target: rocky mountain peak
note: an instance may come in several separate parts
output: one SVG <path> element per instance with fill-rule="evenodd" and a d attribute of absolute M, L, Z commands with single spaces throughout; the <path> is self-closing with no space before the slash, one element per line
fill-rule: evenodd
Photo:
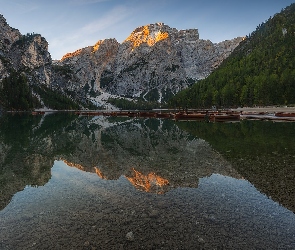
<path fill-rule="evenodd" d="M 22 36 L 19 30 L 15 29 L 10 27 L 7 22 L 3 15 L 0 14 L 0 53 L 2 53 L 2 54 L 10 49 L 11 45 L 16 41 Z"/>
<path fill-rule="evenodd" d="M 167 100 L 170 96 L 187 87 L 195 81 L 207 77 L 234 49 L 242 39 L 238 38 L 220 43 L 221 44 L 215 44 L 208 40 L 204 40 L 200 39 L 198 29 L 177 30 L 163 23 L 155 23 L 136 28 L 121 45 L 114 39 L 99 40 L 94 46 L 90 46 L 65 55 L 58 64 L 70 66 L 77 75 L 81 83 L 80 88 L 103 91 L 117 95 L 129 97 L 140 97 L 146 100 L 153 101 L 158 101 Z"/>
<path fill-rule="evenodd" d="M 93 47 L 93 52 L 96 52 L 99 48 L 104 42 L 104 40 L 99 40 Z"/>
<path fill-rule="evenodd" d="M 141 44 L 145 43 L 149 45 L 149 46 L 153 46 L 158 42 L 160 41 L 169 39 L 171 41 L 175 42 L 179 42 L 180 40 L 195 41 L 199 39 L 199 34 L 197 29 L 193 29 L 183 30 L 178 31 L 176 28 L 172 28 L 167 25 L 163 23 L 154 23 L 156 24 L 151 24 L 143 26 L 136 28 L 124 42 L 126 42 L 130 41 L 133 45 L 133 49 L 140 46 Z"/>
<path fill-rule="evenodd" d="M 82 53 L 82 49 L 79 49 L 73 52 L 70 52 L 64 55 L 61 59 L 61 61 L 63 61 L 69 58 L 75 57 L 80 55 Z"/>
<path fill-rule="evenodd" d="M 146 43 L 150 46 L 152 46 L 156 43 L 162 40 L 168 39 L 169 38 L 169 34 L 168 29 L 171 29 L 163 23 L 154 23 L 156 24 L 151 24 L 139 27 L 135 29 L 125 41 L 126 42 L 130 41 L 133 45 L 133 48 L 140 46 L 142 43 Z"/>
<path fill-rule="evenodd" d="M 29 33 L 22 35 L 17 29 L 10 27 L 3 15 L 0 15 L 0 81 L 11 74 L 14 71 L 25 74 L 30 82 L 33 84 L 44 84 L 49 85 L 52 81 L 51 67 L 52 63 L 51 55 L 48 51 L 48 43 L 45 38 L 40 35 L 41 34 Z"/>
<path fill-rule="evenodd" d="M 79 49 L 73 52 L 70 52 L 66 54 L 62 57 L 60 61 L 63 62 L 64 60 L 67 64 L 77 60 L 78 58 L 83 57 L 86 55 L 88 56 L 92 54 L 100 54 L 102 50 L 103 51 L 107 50 L 108 52 L 107 51 L 108 54 L 112 53 L 108 50 L 112 49 L 113 45 L 115 45 L 115 47 L 118 43 L 116 39 L 103 39 L 105 40 L 101 40 L 97 41 L 95 45 L 86 47 L 81 49 Z"/>
<path fill-rule="evenodd" d="M 0 15 L 0 27 L 7 26 L 8 25 L 6 20 L 4 16 L 1 14 Z"/>

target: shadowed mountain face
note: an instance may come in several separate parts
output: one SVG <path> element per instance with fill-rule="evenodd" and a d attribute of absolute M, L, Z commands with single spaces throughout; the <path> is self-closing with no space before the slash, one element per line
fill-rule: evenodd
<path fill-rule="evenodd" d="M 197 187 L 199 178 L 217 173 L 238 178 L 240 177 L 219 154 L 212 150 L 208 143 L 200 139 L 196 139 L 180 129 L 171 121 L 163 121 L 154 119 L 140 120 L 119 119 L 100 117 L 88 118 L 65 114 L 52 114 L 44 116 L 16 115 L 6 115 L 1 119 L 0 128 L 0 137 L 1 141 L 0 152 L 1 166 L 0 170 L 1 186 L 1 208 L 5 207 L 16 192 L 22 190 L 26 185 L 41 186 L 47 183 L 51 176 L 51 168 L 55 159 L 62 159 L 68 166 L 75 167 L 84 171 L 96 173 L 103 179 L 116 180 L 124 176 L 139 190 L 160 194 L 176 187 Z"/>

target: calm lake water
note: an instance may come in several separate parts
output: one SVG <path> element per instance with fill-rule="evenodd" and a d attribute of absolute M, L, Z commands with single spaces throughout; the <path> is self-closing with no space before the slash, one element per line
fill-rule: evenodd
<path fill-rule="evenodd" d="M 295 123 L 277 123 L 262 121 L 243 121 L 236 123 L 176 122 L 171 120 L 98 117 L 80 117 L 69 114 L 55 113 L 42 116 L 20 115 L 7 115 L 0 117 L 0 249 L 203 249 L 295 249 Z"/>

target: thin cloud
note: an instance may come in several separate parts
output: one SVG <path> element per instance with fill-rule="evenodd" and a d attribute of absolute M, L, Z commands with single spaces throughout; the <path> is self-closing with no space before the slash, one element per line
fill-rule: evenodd
<path fill-rule="evenodd" d="M 84 26 L 81 30 L 84 34 L 91 34 L 110 28 L 120 22 L 126 18 L 130 15 L 130 11 L 125 7 L 121 6 L 117 6 L 119 7 L 116 7 L 104 16 L 103 17 L 92 22 Z"/>
<path fill-rule="evenodd" d="M 73 33 L 67 33 L 62 37 L 54 38 L 49 41 L 49 49 L 52 51 L 63 51 L 72 52 L 80 48 L 93 45 L 100 39 L 105 39 L 110 37 L 99 38 L 99 33 L 105 33 L 102 31 L 106 31 L 113 28 L 116 25 L 120 23 L 133 13 L 132 10 L 126 8 L 122 6 L 117 6 L 109 12 L 100 18 L 90 23 L 89 23 L 78 29 Z M 59 58 L 64 54 L 54 55 L 54 59 Z"/>
<path fill-rule="evenodd" d="M 40 6 L 37 4 L 33 2 L 25 2 L 27 3 L 21 2 L 17 2 L 13 3 L 13 2 L 11 3 L 15 5 L 15 7 L 13 8 L 19 9 L 21 13 L 29 13 L 34 11 L 40 9 Z"/>
<path fill-rule="evenodd" d="M 112 0 L 70 0 L 70 3 L 74 5 L 84 5 L 98 3 L 103 2 L 110 1 Z"/>

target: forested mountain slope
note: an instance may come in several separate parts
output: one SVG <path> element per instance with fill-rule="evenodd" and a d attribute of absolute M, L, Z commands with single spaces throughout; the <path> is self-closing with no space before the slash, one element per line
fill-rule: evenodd
<path fill-rule="evenodd" d="M 266 105 L 286 105 L 295 104 L 295 4 L 292 4 L 257 27 L 255 31 L 250 34 L 220 66 L 220 67 L 204 80 L 199 81 L 191 87 L 185 90 L 180 92 L 170 100 L 170 106 L 197 107 L 209 107 L 213 105 L 220 107 L 243 106 Z"/>

